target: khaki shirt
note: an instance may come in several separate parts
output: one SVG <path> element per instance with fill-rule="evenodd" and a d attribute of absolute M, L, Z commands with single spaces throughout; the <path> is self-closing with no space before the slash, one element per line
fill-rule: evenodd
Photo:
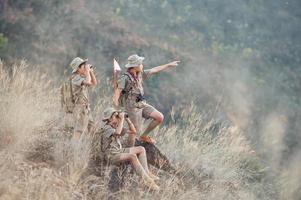
<path fill-rule="evenodd" d="M 84 79 L 85 81 L 85 76 L 84 76 L 77 74 L 72 77 L 72 87 L 74 98 L 76 104 L 84 104 L 88 105 L 89 103 L 88 92 L 88 88 L 89 86 L 83 84 Z"/>
<path fill-rule="evenodd" d="M 144 95 L 143 82 L 143 81 L 151 76 L 149 72 L 151 70 L 145 70 L 141 72 L 143 73 L 139 73 L 137 80 L 134 79 L 131 75 L 132 74 L 126 73 L 129 75 L 124 75 L 119 79 L 117 83 L 119 89 L 127 92 L 126 96 L 127 96 L 124 103 L 127 104 L 132 104 L 136 102 L 136 97 L 139 95 Z"/>
<path fill-rule="evenodd" d="M 111 126 L 107 124 L 106 123 L 103 127 L 104 133 L 104 141 L 103 145 L 104 145 L 106 149 L 104 150 L 108 153 L 110 153 L 114 154 L 122 152 L 123 147 L 122 146 L 121 141 L 121 137 L 122 137 L 127 133 L 127 129 L 125 128 L 123 128 L 120 135 L 114 135 L 116 131 L 116 129 Z"/>

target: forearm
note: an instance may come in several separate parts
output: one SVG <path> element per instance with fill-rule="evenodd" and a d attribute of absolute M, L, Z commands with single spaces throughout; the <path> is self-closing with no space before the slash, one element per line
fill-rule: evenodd
<path fill-rule="evenodd" d="M 161 71 L 165 70 L 170 67 L 169 65 L 165 64 L 166 65 L 162 65 L 155 67 L 154 66 L 151 70 L 150 68 L 150 73 L 153 74 L 157 73 Z"/>
<path fill-rule="evenodd" d="M 87 85 L 91 85 L 91 76 L 89 72 L 86 73 L 85 81 L 84 79 L 83 83 Z"/>
<path fill-rule="evenodd" d="M 128 124 L 129 129 L 128 132 L 128 144 L 129 146 L 133 146 L 135 145 L 136 133 L 136 129 L 132 122 L 131 122 L 129 118 L 126 119 L 126 120 Z"/>
<path fill-rule="evenodd" d="M 91 69 L 90 74 L 91 79 L 91 83 L 94 87 L 97 83 L 97 81 L 94 73 Z"/>
<path fill-rule="evenodd" d="M 118 135 L 120 135 L 122 131 L 124 122 L 124 118 L 120 118 L 122 119 L 120 120 L 116 129 L 116 130 L 115 134 Z"/>
<path fill-rule="evenodd" d="M 134 125 L 128 117 L 126 120 L 128 124 L 129 129 L 129 133 L 132 134 L 136 134 L 137 130 L 136 132 L 136 129 Z"/>
<path fill-rule="evenodd" d="M 168 69 L 166 68 L 175 67 L 179 65 L 177 64 L 181 61 L 174 61 L 169 63 L 168 63 L 164 65 L 158 66 L 151 69 L 150 68 L 150 72 L 148 73 L 152 74 L 157 73 L 161 71 Z"/>

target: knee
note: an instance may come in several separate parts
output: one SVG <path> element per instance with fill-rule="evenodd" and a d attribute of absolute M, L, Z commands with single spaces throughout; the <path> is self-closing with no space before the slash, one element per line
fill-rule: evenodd
<path fill-rule="evenodd" d="M 156 120 L 158 123 L 162 123 L 164 119 L 164 115 L 163 114 L 159 112 L 156 118 Z"/>
<path fill-rule="evenodd" d="M 129 160 L 132 162 L 136 162 L 137 161 L 137 157 L 136 154 L 132 154 L 132 152 L 129 156 Z"/>
<path fill-rule="evenodd" d="M 145 153 L 146 152 L 144 147 L 140 146 L 137 147 L 139 152 L 141 153 Z"/>

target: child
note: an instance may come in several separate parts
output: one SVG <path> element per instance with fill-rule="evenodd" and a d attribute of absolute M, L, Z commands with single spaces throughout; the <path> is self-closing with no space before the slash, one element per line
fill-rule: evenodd
<path fill-rule="evenodd" d="M 135 170 L 143 179 L 145 183 L 149 187 L 154 190 L 159 190 L 159 186 L 153 181 L 160 179 L 154 175 L 149 171 L 147 162 L 146 153 L 144 147 L 139 146 L 126 148 L 122 148 L 122 140 L 126 133 L 129 135 L 128 139 L 130 143 L 133 143 L 129 140 L 135 140 L 136 129 L 130 119 L 122 112 L 113 108 L 107 108 L 104 112 L 103 120 L 104 124 L 102 128 L 103 128 L 103 134 L 104 141 L 102 145 L 110 163 L 114 165 L 124 164 L 128 162 L 132 165 Z M 124 128 L 124 121 L 126 121 L 128 125 L 128 129 Z"/>
<path fill-rule="evenodd" d="M 153 107 L 146 102 L 144 97 L 143 80 L 151 76 L 152 75 L 167 69 L 168 68 L 172 68 L 178 66 L 179 61 L 174 61 L 170 63 L 144 70 L 143 62 L 144 58 L 137 55 L 132 55 L 128 58 L 128 62 L 126 66 L 127 72 L 122 76 L 118 82 L 118 87 L 113 97 L 113 102 L 116 107 L 120 106 L 124 107 L 139 133 L 141 132 L 141 119 L 151 119 L 151 121 L 140 137 L 139 141 L 154 144 L 155 140 L 149 137 L 149 133 L 153 130 L 160 124 L 161 124 L 164 118 L 163 114 Z"/>

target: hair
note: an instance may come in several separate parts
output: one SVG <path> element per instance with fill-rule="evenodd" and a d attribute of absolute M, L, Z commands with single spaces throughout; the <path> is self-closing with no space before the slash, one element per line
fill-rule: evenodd
<path fill-rule="evenodd" d="M 129 69 L 128 67 L 126 71 L 128 72 L 135 67 L 130 67 Z"/>
<path fill-rule="evenodd" d="M 104 119 L 102 120 L 104 123 L 108 123 L 109 121 L 109 119 Z"/>
<path fill-rule="evenodd" d="M 79 68 L 83 67 L 81 66 L 87 63 L 85 62 L 81 63 L 78 67 Z"/>
<path fill-rule="evenodd" d="M 111 116 L 110 117 L 110 118 L 102 120 L 103 122 L 108 123 L 109 123 L 111 118 L 112 118 L 113 114 L 117 111 L 113 112 Z"/>
<path fill-rule="evenodd" d="M 128 72 L 130 73 L 130 70 L 136 67 L 131 67 L 132 68 L 128 68 L 127 71 Z M 143 81 L 138 78 L 137 79 L 136 81 L 139 82 Z M 138 72 L 138 74 L 136 75 L 139 75 L 139 74 L 143 72 Z M 135 80 L 136 78 L 136 77 L 134 78 Z M 135 66 L 137 67 L 139 66 Z M 140 77 L 138 76 L 137 77 Z"/>

